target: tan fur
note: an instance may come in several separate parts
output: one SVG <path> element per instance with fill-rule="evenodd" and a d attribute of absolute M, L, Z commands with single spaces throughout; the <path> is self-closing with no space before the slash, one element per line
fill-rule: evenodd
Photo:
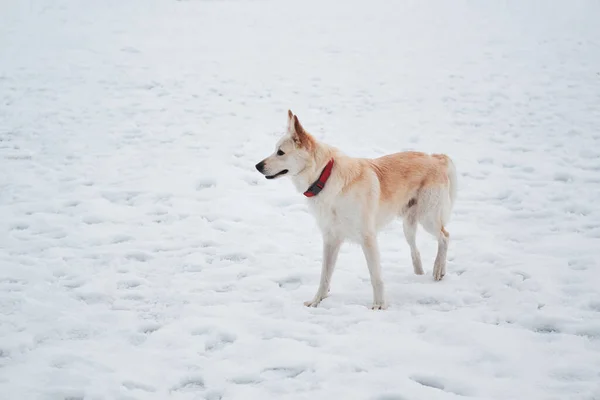
<path fill-rule="evenodd" d="M 438 240 L 438 252 L 434 265 L 434 279 L 439 280 L 444 277 L 449 234 L 444 227 L 449 220 L 456 195 L 456 174 L 454 165 L 449 157 L 443 154 L 428 154 L 414 151 L 400 152 L 373 159 L 349 157 L 337 149 L 318 141 L 304 129 L 296 115 L 288 110 L 288 133 L 277 144 L 275 153 L 257 164 L 257 169 L 270 178 L 290 175 L 294 184 L 301 193 L 317 180 L 327 163 L 333 158 L 334 165 L 331 175 L 324 188 L 318 195 L 308 199 L 309 205 L 323 234 L 324 252 L 320 286 L 314 299 L 305 304 L 315 306 L 329 293 L 329 284 L 340 245 L 347 240 L 358 242 L 362 246 L 370 272 L 374 296 L 374 308 L 385 308 L 378 247 L 376 237 L 379 230 L 388 223 L 399 217 L 403 218 L 405 236 L 409 244 L 415 273 L 423 274 L 420 257 L 415 240 L 415 234 L 418 223 Z"/>
<path fill-rule="evenodd" d="M 377 174 L 381 187 L 381 191 L 380 202 L 391 202 L 401 204 L 407 203 L 410 197 L 414 196 L 420 188 L 430 185 L 446 184 L 447 180 L 446 167 L 448 162 L 441 162 L 439 158 L 434 155 L 429 155 L 419 152 L 403 152 L 384 156 L 370 161 L 370 164 Z"/>
<path fill-rule="evenodd" d="M 294 141 L 298 147 L 304 148 L 305 150 L 310 151 L 314 148 L 316 140 L 310 134 L 305 131 L 300 122 L 297 116 L 293 116 L 294 126 L 295 131 L 296 135 L 294 137 Z"/>

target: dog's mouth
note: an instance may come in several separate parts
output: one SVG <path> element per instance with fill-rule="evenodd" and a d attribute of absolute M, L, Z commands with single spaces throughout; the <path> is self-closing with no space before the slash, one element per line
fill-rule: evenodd
<path fill-rule="evenodd" d="M 280 176 L 287 174 L 289 171 L 286 169 L 285 169 L 273 175 L 266 176 L 266 179 L 274 179 Z"/>

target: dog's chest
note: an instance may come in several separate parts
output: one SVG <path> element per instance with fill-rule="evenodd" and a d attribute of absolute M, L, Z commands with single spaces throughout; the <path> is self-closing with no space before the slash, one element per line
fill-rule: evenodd
<path fill-rule="evenodd" d="M 362 229 L 362 218 L 358 210 L 350 204 L 346 204 L 343 200 L 332 204 L 327 202 L 317 201 L 309 203 L 309 208 L 315 219 L 320 229 L 323 233 L 333 235 L 338 237 L 351 239 L 358 236 Z"/>

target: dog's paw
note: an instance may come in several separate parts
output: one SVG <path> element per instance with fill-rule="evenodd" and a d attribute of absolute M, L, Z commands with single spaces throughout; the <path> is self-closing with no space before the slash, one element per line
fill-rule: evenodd
<path fill-rule="evenodd" d="M 312 300 L 303 302 L 305 303 L 303 304 L 308 307 L 317 307 L 321 302 L 323 300 L 328 297 L 329 297 L 329 287 L 326 293 L 319 289 L 315 295 Z"/>
<path fill-rule="evenodd" d="M 311 307 L 315 308 L 319 305 L 322 300 L 323 299 L 316 298 L 309 301 L 305 301 L 304 304 L 307 307 Z"/>
<path fill-rule="evenodd" d="M 387 309 L 387 305 L 383 302 L 374 302 L 371 308 L 373 310 L 385 310 Z"/>
<path fill-rule="evenodd" d="M 442 280 L 445 275 L 445 272 L 440 268 L 434 268 L 433 276 L 435 281 L 439 281 Z"/>

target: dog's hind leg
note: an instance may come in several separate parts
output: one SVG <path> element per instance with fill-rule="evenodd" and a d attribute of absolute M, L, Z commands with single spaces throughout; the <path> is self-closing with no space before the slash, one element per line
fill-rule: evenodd
<path fill-rule="evenodd" d="M 403 220 L 403 228 L 405 237 L 410 247 L 413 266 L 415 274 L 419 275 L 423 275 L 424 273 L 420 256 L 420 254 L 416 245 L 416 236 L 417 226 L 416 213 L 413 211 L 409 211 L 405 216 Z"/>
<path fill-rule="evenodd" d="M 436 238 L 438 242 L 438 251 L 434 262 L 433 275 L 434 279 L 437 281 L 441 280 L 446 274 L 446 262 L 449 239 L 449 233 L 447 232 L 439 219 L 428 218 L 421 221 L 421 223 L 425 230 Z"/>
<path fill-rule="evenodd" d="M 376 310 L 385 309 L 386 307 L 384 297 L 384 288 L 381 271 L 380 256 L 376 234 L 368 234 L 363 238 L 362 247 L 366 260 L 370 275 L 372 287 L 373 287 L 373 304 L 372 309 Z"/>
<path fill-rule="evenodd" d="M 322 300 L 327 297 L 333 272 L 342 242 L 343 241 L 337 238 L 323 237 L 323 251 L 322 268 L 319 287 L 313 299 L 309 301 L 304 302 L 305 305 L 309 307 L 317 307 Z"/>
<path fill-rule="evenodd" d="M 446 273 L 447 253 L 448 246 L 449 242 L 449 234 L 442 225 L 440 229 L 440 234 L 438 234 L 438 252 L 436 258 L 434 262 L 434 268 L 433 273 L 434 279 L 439 281 L 444 277 Z"/>
<path fill-rule="evenodd" d="M 417 216 L 419 222 L 427 232 L 434 236 L 438 242 L 438 249 L 435 261 L 434 260 L 433 276 L 436 281 L 442 280 L 446 273 L 446 261 L 449 242 L 449 234 L 445 229 L 444 225 L 447 221 L 448 214 L 447 210 L 450 199 L 446 188 L 430 188 L 420 192 Z"/>

